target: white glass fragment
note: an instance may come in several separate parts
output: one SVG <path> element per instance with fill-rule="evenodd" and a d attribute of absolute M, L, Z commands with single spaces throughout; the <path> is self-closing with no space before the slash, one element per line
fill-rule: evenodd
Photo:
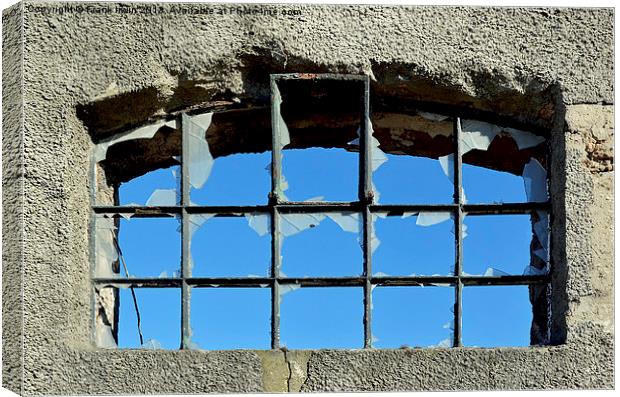
<path fill-rule="evenodd" d="M 409 218 L 409 217 L 418 215 L 418 212 L 403 212 L 401 219 L 404 219 Z"/>
<path fill-rule="evenodd" d="M 522 177 L 523 175 L 525 189 L 528 202 L 544 202 L 548 200 L 547 183 L 547 173 L 545 169 L 536 159 L 532 158 L 524 167 Z"/>
<path fill-rule="evenodd" d="M 452 342 L 450 338 L 446 338 L 442 340 L 435 346 L 432 347 L 444 348 L 448 348 L 452 346 Z"/>
<path fill-rule="evenodd" d="M 467 234 L 468 226 L 464 223 L 462 223 L 461 228 L 461 234 L 463 239 L 467 237 L 469 235 Z M 451 230 L 452 233 L 455 234 L 455 226 L 453 223 Z"/>
<path fill-rule="evenodd" d="M 531 133 L 526 131 L 519 130 L 512 128 L 504 128 L 504 131 L 508 133 L 516 143 L 520 151 L 527 148 L 534 147 L 545 141 L 545 138 Z"/>
<path fill-rule="evenodd" d="M 189 222 L 189 236 L 190 242 L 193 237 L 194 233 L 203 226 L 205 222 L 214 217 L 217 214 L 199 214 L 195 215 L 188 216 Z"/>
<path fill-rule="evenodd" d="M 425 211 L 419 213 L 416 221 L 416 225 L 421 226 L 429 226 L 441 223 L 451 219 L 452 215 L 450 212 L 423 212 Z"/>
<path fill-rule="evenodd" d="M 191 117 L 186 115 L 183 116 L 183 123 L 188 128 L 189 142 L 188 165 L 189 179 L 190 185 L 196 189 L 201 189 L 208 179 L 211 173 L 214 161 L 210 151 L 208 143 L 206 139 L 206 132 L 211 123 L 213 112 Z"/>
<path fill-rule="evenodd" d="M 111 326 L 103 325 L 98 325 L 97 333 L 96 338 L 96 346 L 102 348 L 108 349 L 112 349 L 117 348 L 117 344 L 114 338 L 112 331 Z"/>
<path fill-rule="evenodd" d="M 383 272 L 377 272 L 372 275 L 375 277 L 389 277 L 389 275 Z"/>
<path fill-rule="evenodd" d="M 280 229 L 280 233 L 285 237 L 291 236 L 310 228 L 318 226 L 325 218 L 325 214 L 287 214 L 281 216 Z"/>
<path fill-rule="evenodd" d="M 443 156 L 438 159 L 441 167 L 444 173 L 453 184 L 454 182 L 454 154 L 448 154 L 450 155 Z"/>
<path fill-rule="evenodd" d="M 461 154 L 463 155 L 474 149 L 486 151 L 495 137 L 501 133 L 502 129 L 501 127 L 485 122 L 474 120 L 463 120 L 461 123 Z"/>
<path fill-rule="evenodd" d="M 443 121 L 449 118 L 449 116 L 442 115 L 434 113 L 426 112 L 422 111 L 418 111 L 418 115 L 428 120 L 433 121 Z"/>
<path fill-rule="evenodd" d="M 151 195 L 147 201 L 145 206 L 175 206 L 177 203 L 177 195 L 175 189 L 156 189 Z"/>
<path fill-rule="evenodd" d="M 547 250 L 541 248 L 541 249 L 534 250 L 534 254 L 541 259 L 546 262 L 549 260 Z"/>
<path fill-rule="evenodd" d="M 254 213 L 246 213 L 245 216 L 248 222 L 249 227 L 250 227 L 261 237 L 269 233 L 270 227 L 269 221 L 270 217 L 266 214 Z"/>
<path fill-rule="evenodd" d="M 116 227 L 114 218 L 101 217 L 96 219 L 96 246 L 97 244 L 96 256 L 95 277 L 100 278 L 110 278 L 117 277 L 118 273 L 113 272 L 113 265 L 118 259 L 118 253 L 115 241 Z"/>
<path fill-rule="evenodd" d="M 198 344 L 191 339 L 191 337 L 186 337 L 184 338 L 185 346 L 190 350 L 202 350 L 202 349 L 199 344 Z"/>
<path fill-rule="evenodd" d="M 286 284 L 284 285 L 280 285 L 279 292 L 280 297 L 288 293 L 296 290 L 302 287 L 298 284 Z"/>
<path fill-rule="evenodd" d="M 141 347 L 144 349 L 154 350 L 158 350 L 162 349 L 161 343 L 158 340 L 154 339 L 149 339 L 143 343 Z"/>
<path fill-rule="evenodd" d="M 177 127 L 175 119 L 170 121 L 162 121 L 135 129 L 129 132 L 121 134 L 117 138 L 96 145 L 94 153 L 94 158 L 95 162 L 100 162 L 106 158 L 108 148 L 116 144 L 121 142 L 139 139 L 152 139 L 159 129 L 165 126 L 176 129 Z"/>
<path fill-rule="evenodd" d="M 284 192 L 289 189 L 289 186 L 288 182 L 286 179 L 284 173 L 281 172 L 279 178 L 279 183 L 276 191 L 277 195 L 281 201 L 289 201 Z"/>
<path fill-rule="evenodd" d="M 276 129 L 275 133 L 278 134 L 280 142 L 280 150 L 289 144 L 290 144 L 290 134 L 287 126 L 281 114 L 281 109 L 282 99 L 281 94 L 276 83 L 275 88 L 274 97 L 274 101 L 273 105 L 275 110 L 276 116 Z"/>
<path fill-rule="evenodd" d="M 540 269 L 534 266 L 528 265 L 524 270 L 523 275 L 532 276 L 544 275 L 548 274 L 549 270 L 548 266 L 546 266 Z"/>
<path fill-rule="evenodd" d="M 334 221 L 334 222 L 338 224 L 343 231 L 347 232 L 358 233 L 361 228 L 360 225 L 360 218 L 359 213 L 351 212 L 346 212 L 342 213 L 328 213 L 325 215 Z"/>
<path fill-rule="evenodd" d="M 371 120 L 367 119 L 369 130 L 371 145 L 371 166 L 372 172 L 374 172 L 385 163 L 388 159 L 386 155 L 379 147 L 380 143 L 374 136 L 374 131 Z"/>
<path fill-rule="evenodd" d="M 492 277 L 505 276 L 509 275 L 508 273 L 501 270 L 490 267 L 489 268 L 488 267 L 483 275 L 483 276 L 488 277 Z"/>
<path fill-rule="evenodd" d="M 371 218 L 373 226 L 372 229 L 370 241 L 371 250 L 371 254 L 374 253 L 381 243 L 381 242 L 377 236 L 375 230 L 376 229 L 374 226 L 377 219 L 377 218 L 381 218 L 384 219 L 387 217 L 387 213 L 374 213 Z M 361 246 L 363 250 L 363 245 L 360 238 L 358 238 L 358 242 L 360 243 L 360 248 Z"/>
<path fill-rule="evenodd" d="M 533 226 L 534 232 L 544 251 L 543 255 L 545 262 L 549 256 L 549 218 L 548 214 L 544 211 L 537 211 L 539 219 Z"/>

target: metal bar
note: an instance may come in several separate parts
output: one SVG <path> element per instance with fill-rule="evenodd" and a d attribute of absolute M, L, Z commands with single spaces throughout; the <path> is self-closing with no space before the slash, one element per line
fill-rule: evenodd
<path fill-rule="evenodd" d="M 449 212 L 454 210 L 459 206 L 456 204 L 414 204 L 410 205 L 406 204 L 374 204 L 369 206 L 370 210 L 374 213 L 380 212 L 385 213 L 402 215 L 403 212 Z"/>
<path fill-rule="evenodd" d="M 455 285 L 454 326 L 454 335 L 453 346 L 456 347 L 462 346 L 462 338 L 461 334 L 462 320 L 462 291 L 463 285 L 461 280 L 462 272 L 462 231 L 463 219 L 462 174 L 461 137 L 460 118 L 455 118 L 453 128 L 454 156 L 454 200 L 458 207 L 455 213 L 454 226 L 455 224 L 455 241 L 456 245 L 455 250 L 455 268 L 454 273 L 457 278 Z"/>
<path fill-rule="evenodd" d="M 279 90 L 277 84 L 277 78 L 272 74 L 270 79 L 271 101 L 271 120 L 272 142 L 272 160 L 271 165 L 272 187 L 270 204 L 273 205 L 279 203 L 281 198 L 279 197 L 281 173 L 281 164 L 282 160 L 280 132 L 278 128 L 278 124 L 277 122 L 279 115 L 274 104 L 276 97 L 275 93 Z"/>
<path fill-rule="evenodd" d="M 168 216 L 173 216 L 173 214 L 180 214 L 182 211 L 182 207 L 178 206 L 157 207 L 137 206 L 94 206 L 93 211 L 97 214 L 127 214 L 138 217 L 141 216 L 145 217 Z"/>
<path fill-rule="evenodd" d="M 501 214 L 527 214 L 541 210 L 546 211 L 550 210 L 551 206 L 550 202 L 534 202 L 530 203 L 513 203 L 491 204 L 462 204 L 462 211 L 468 215 Z"/>
<path fill-rule="evenodd" d="M 205 213 L 209 214 L 228 215 L 228 216 L 235 215 L 243 216 L 246 213 L 254 213 L 259 212 L 270 213 L 270 205 L 259 205 L 257 206 L 195 206 L 187 207 L 188 213 L 194 213 L 201 214 Z"/>
<path fill-rule="evenodd" d="M 466 286 L 502 285 L 519 285 L 542 284 L 547 284 L 550 280 L 550 275 L 526 276 L 511 275 L 511 276 L 486 277 L 482 276 L 461 276 L 461 283 Z"/>
<path fill-rule="evenodd" d="M 323 212 L 355 211 L 361 211 L 363 207 L 362 203 L 358 202 L 289 202 L 277 205 L 279 212 L 295 213 Z"/>
<path fill-rule="evenodd" d="M 371 244 L 372 240 L 373 230 L 372 214 L 369 207 L 374 201 L 374 195 L 372 181 L 372 147 L 371 143 L 369 93 L 370 89 L 368 76 L 364 81 L 363 108 L 363 116 L 360 140 L 360 174 L 359 199 L 364 205 L 362 214 L 363 230 L 362 242 L 363 240 L 364 282 L 364 348 L 372 348 L 372 286 L 371 282 L 372 274 L 372 248 Z"/>
<path fill-rule="evenodd" d="M 152 287 L 156 288 L 179 287 L 182 285 L 182 279 L 162 278 L 135 278 L 94 278 L 93 281 L 96 285 L 104 286 L 108 286 L 120 288 L 127 288 L 131 286 L 138 287 Z"/>
<path fill-rule="evenodd" d="M 462 204 L 462 211 L 468 215 L 497 214 L 525 214 L 541 210 L 550 211 L 550 202 L 533 202 L 528 203 L 476 204 Z M 282 204 L 277 204 L 280 213 L 287 213 L 336 212 L 349 210 L 362 211 L 365 206 L 360 202 L 287 202 Z M 112 206 L 96 206 L 92 208 L 96 214 L 130 214 L 134 217 L 155 217 L 159 216 L 170 217 L 183 211 L 183 207 L 134 207 Z M 372 213 L 381 212 L 391 215 L 400 215 L 404 212 L 447 212 L 457 209 L 458 204 L 430 204 L 426 205 L 416 204 L 412 205 L 402 204 L 389 204 L 385 205 L 373 204 L 368 206 Z M 257 206 L 193 206 L 185 208 L 187 212 L 193 214 L 215 214 L 221 216 L 243 216 L 247 213 L 270 212 L 271 205 L 259 205 Z"/>
<path fill-rule="evenodd" d="M 181 119 L 182 132 L 181 197 L 181 203 L 183 210 L 181 213 L 181 223 L 182 221 L 181 234 L 182 247 L 181 254 L 181 276 L 182 280 L 181 289 L 181 332 L 182 338 L 180 348 L 185 349 L 189 348 L 190 336 L 190 297 L 191 291 L 186 279 L 191 277 L 190 256 L 190 252 L 189 215 L 185 208 L 190 205 L 190 193 L 189 154 L 190 150 L 189 127 L 190 117 L 183 113 Z"/>
<path fill-rule="evenodd" d="M 282 170 L 281 168 L 282 160 L 280 132 L 278 128 L 278 119 L 279 115 L 274 104 L 278 88 L 277 83 L 277 77 L 272 74 L 270 79 L 271 101 L 271 121 L 272 143 L 272 158 L 271 169 L 272 183 L 270 199 L 271 223 L 271 265 L 270 274 L 272 278 L 276 279 L 280 273 L 280 248 L 279 215 L 276 207 L 282 198 L 279 193 L 281 189 L 280 183 Z M 278 349 L 280 346 L 280 291 L 278 282 L 274 281 L 271 285 L 271 345 L 272 349 Z"/>
<path fill-rule="evenodd" d="M 385 276 L 369 278 L 371 285 L 392 286 L 427 286 L 447 284 L 455 285 L 459 279 L 464 286 L 492 285 L 525 285 L 544 284 L 550 281 L 551 275 L 508 275 L 504 276 L 463 276 L 459 277 L 453 276 Z M 224 286 L 229 287 L 261 287 L 272 284 L 277 280 L 278 284 L 283 285 L 297 284 L 303 287 L 331 287 L 364 286 L 367 280 L 365 276 L 355 277 L 291 278 L 280 277 L 276 279 L 270 277 L 250 278 L 223 277 L 217 278 L 189 278 L 184 281 L 193 288 L 204 288 Z M 120 288 L 132 286 L 141 287 L 180 287 L 184 280 L 180 278 L 92 278 L 95 284 L 101 286 L 114 286 Z"/>

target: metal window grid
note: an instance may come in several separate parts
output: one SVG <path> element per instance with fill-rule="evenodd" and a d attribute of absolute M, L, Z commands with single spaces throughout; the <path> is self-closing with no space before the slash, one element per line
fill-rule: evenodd
<path fill-rule="evenodd" d="M 407 204 L 383 205 L 374 203 L 371 166 L 371 138 L 369 122 L 370 108 L 370 87 L 368 75 L 325 74 L 292 74 L 271 74 L 272 144 L 271 191 L 268 205 L 248 206 L 204 206 L 190 205 L 189 163 L 185 160 L 189 151 L 188 115 L 182 114 L 180 118 L 182 129 L 181 182 L 181 205 L 160 207 L 134 206 L 93 206 L 93 217 L 100 215 L 131 215 L 135 217 L 157 217 L 176 216 L 181 218 L 181 273 L 179 278 L 93 278 L 94 285 L 100 287 L 163 288 L 168 287 L 181 288 L 181 339 L 180 349 L 188 349 L 190 340 L 190 297 L 192 288 L 235 287 L 249 287 L 260 288 L 267 284 L 271 291 L 271 345 L 274 350 L 280 348 L 280 286 L 296 284 L 302 287 L 364 287 L 364 348 L 372 348 L 371 310 L 373 286 L 427 286 L 440 284 L 454 286 L 455 294 L 453 347 L 462 346 L 462 290 L 464 286 L 535 285 L 547 285 L 550 281 L 550 275 L 527 275 L 481 276 L 464 275 L 462 271 L 462 228 L 464 215 L 517 214 L 529 214 L 535 211 L 550 211 L 550 202 L 505 203 L 499 204 L 465 204 L 462 195 L 462 160 L 460 142 L 460 118 L 453 117 L 454 173 L 454 203 L 448 204 L 411 205 Z M 363 85 L 363 117 L 361 121 L 360 142 L 358 202 L 297 202 L 285 201 L 279 196 L 282 167 L 282 150 L 276 122 L 278 115 L 273 104 L 277 85 L 280 80 L 341 80 L 356 81 Z M 281 214 L 300 213 L 324 213 L 329 212 L 355 212 L 362 215 L 363 273 L 358 277 L 314 277 L 294 278 L 283 276 L 280 271 L 281 238 L 279 232 L 279 218 Z M 372 215 L 376 213 L 386 213 L 390 216 L 419 211 L 430 212 L 448 212 L 453 213 L 456 257 L 453 275 L 443 276 L 373 276 L 372 267 L 371 239 L 373 226 Z M 214 278 L 192 277 L 189 261 L 189 217 L 193 214 L 212 214 L 229 217 L 242 216 L 246 213 L 270 214 L 271 250 L 271 268 L 269 277 L 220 277 Z"/>

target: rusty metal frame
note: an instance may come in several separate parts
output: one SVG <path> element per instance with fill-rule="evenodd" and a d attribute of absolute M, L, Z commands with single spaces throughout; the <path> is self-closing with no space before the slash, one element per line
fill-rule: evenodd
<path fill-rule="evenodd" d="M 464 286 L 497 285 L 544 285 L 550 283 L 550 275 L 469 276 L 463 274 L 462 267 L 463 219 L 465 215 L 512 214 L 527 214 L 537 211 L 550 211 L 550 202 L 532 203 L 466 204 L 462 196 L 462 160 L 460 144 L 460 119 L 455 117 L 453 127 L 454 155 L 454 202 L 450 204 L 411 205 L 407 204 L 389 205 L 375 204 L 372 186 L 370 119 L 370 81 L 366 75 L 319 74 L 272 74 L 270 79 L 272 111 L 272 160 L 271 175 L 272 183 L 269 204 L 256 206 L 198 206 L 190 204 L 189 195 L 190 191 L 188 162 L 181 161 L 181 204 L 177 206 L 156 207 L 138 206 L 93 206 L 93 215 L 117 216 L 121 214 L 136 217 L 158 217 L 175 216 L 181 218 L 181 276 L 177 278 L 93 278 L 95 287 L 181 288 L 181 349 L 188 349 L 190 338 L 190 297 L 192 288 L 234 287 L 245 288 L 271 288 L 271 348 L 280 349 L 280 286 L 294 284 L 304 287 L 361 287 L 364 291 L 364 348 L 372 348 L 372 289 L 376 286 L 453 286 L 455 291 L 453 347 L 462 346 L 462 291 Z M 279 196 L 282 167 L 282 152 L 279 135 L 276 130 L 276 116 L 273 101 L 278 82 L 283 80 L 338 80 L 356 81 L 363 85 L 363 97 L 359 103 L 363 107 L 360 136 L 359 179 L 358 202 L 290 202 Z M 322 277 L 290 278 L 282 275 L 280 262 L 281 244 L 279 229 L 279 216 L 284 213 L 319 213 L 353 211 L 362 215 L 363 273 L 356 277 Z M 397 217 L 405 212 L 452 212 L 454 221 L 456 257 L 453 276 L 423 276 L 385 277 L 373 276 L 372 265 L 371 239 L 373 226 L 372 216 L 378 212 Z M 189 215 L 194 214 L 213 214 L 224 217 L 242 216 L 246 213 L 262 213 L 271 216 L 271 267 L 269 277 L 224 277 L 214 278 L 192 277 L 189 261 Z M 187 158 L 189 141 L 186 114 L 181 114 L 180 121 L 182 129 L 182 159 Z"/>

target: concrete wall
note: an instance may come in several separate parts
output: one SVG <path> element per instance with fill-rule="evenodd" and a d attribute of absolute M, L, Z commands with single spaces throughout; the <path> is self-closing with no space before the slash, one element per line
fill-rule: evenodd
<path fill-rule="evenodd" d="M 270 11 L 301 10 L 298 16 L 251 14 L 261 6 L 213 6 L 216 15 L 185 15 L 173 12 L 179 5 L 159 4 L 157 14 L 50 12 L 64 3 L 23 2 L 4 11 L 3 241 L 4 386 L 20 394 L 101 394 L 353 390 L 551 389 L 555 388 L 610 388 L 613 384 L 613 91 L 613 11 L 608 9 L 556 9 L 342 6 L 269 6 Z M 195 106 L 207 110 L 238 106 L 266 106 L 268 102 L 268 74 L 282 71 L 367 73 L 374 77 L 373 90 L 379 96 L 436 102 L 493 117 L 496 113 L 516 123 L 548 132 L 552 143 L 551 189 L 553 204 L 553 346 L 506 349 L 472 348 L 288 352 L 276 351 L 174 352 L 97 350 L 92 344 L 92 287 L 89 276 L 90 152 L 96 142 L 118 131 Z M 217 16 L 223 8 L 234 12 Z"/>

